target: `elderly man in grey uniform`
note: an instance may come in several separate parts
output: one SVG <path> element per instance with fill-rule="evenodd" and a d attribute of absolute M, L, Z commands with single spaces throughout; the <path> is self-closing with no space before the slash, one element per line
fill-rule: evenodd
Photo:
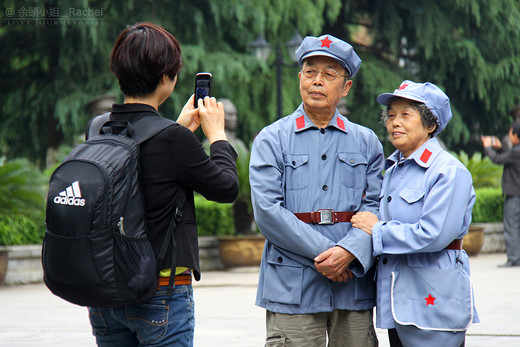
<path fill-rule="evenodd" d="M 256 305 L 266 308 L 266 346 L 325 346 L 328 338 L 329 346 L 377 346 L 372 310 L 375 304 L 375 290 L 371 239 L 367 234 L 351 225 L 350 219 L 356 211 L 378 212 L 383 156 L 382 146 L 377 137 L 371 130 L 351 122 L 336 109 L 339 101 L 348 94 L 361 62 L 351 45 L 330 35 L 318 37 L 306 37 L 296 52 L 301 68 L 299 74 L 302 103 L 294 113 L 279 120 L 263 129 L 254 141 L 250 164 L 250 179 L 255 219 L 266 240 L 260 271 Z"/>

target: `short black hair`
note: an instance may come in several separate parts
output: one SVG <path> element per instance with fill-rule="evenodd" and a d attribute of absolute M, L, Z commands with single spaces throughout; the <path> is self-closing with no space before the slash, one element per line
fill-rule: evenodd
<path fill-rule="evenodd" d="M 119 81 L 121 90 L 125 96 L 140 97 L 153 93 L 157 88 L 162 77 L 166 75 L 173 80 L 182 67 L 182 61 L 180 44 L 173 35 L 160 26 L 149 22 L 141 22 L 128 27 L 120 34 L 112 50 L 110 58 L 110 68 Z"/>
<path fill-rule="evenodd" d="M 437 117 L 433 113 L 430 108 L 427 107 L 426 104 L 405 98 L 405 100 L 409 101 L 411 106 L 418 111 L 421 117 L 422 124 L 425 128 L 434 127 L 434 131 L 430 132 L 430 138 L 436 133 L 439 126 L 437 121 Z M 383 111 L 381 115 L 381 121 L 384 125 L 388 119 L 389 109 L 393 101 L 400 98 L 398 97 L 394 97 L 389 100 L 389 105 Z"/>

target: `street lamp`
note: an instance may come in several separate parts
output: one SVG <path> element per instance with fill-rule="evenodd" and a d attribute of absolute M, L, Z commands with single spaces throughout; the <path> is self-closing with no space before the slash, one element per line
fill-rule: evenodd
<path fill-rule="evenodd" d="M 295 33 L 289 41 L 285 43 L 286 48 L 293 63 L 289 64 L 285 63 L 282 52 L 282 44 L 278 41 L 276 49 L 276 56 L 275 60 L 277 84 L 277 116 L 282 117 L 282 70 L 283 66 L 292 66 L 297 60 L 295 52 L 303 40 L 302 36 L 296 30 Z M 271 52 L 271 46 L 261 34 L 256 40 L 249 44 L 252 54 L 259 59 L 260 59 L 266 62 Z"/>

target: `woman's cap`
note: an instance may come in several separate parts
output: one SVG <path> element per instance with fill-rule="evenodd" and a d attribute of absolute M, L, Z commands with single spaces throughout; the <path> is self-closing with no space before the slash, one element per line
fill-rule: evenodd
<path fill-rule="evenodd" d="M 392 98 L 399 97 L 423 103 L 429 108 L 437 119 L 438 126 L 435 132 L 436 135 L 441 132 L 452 118 L 452 114 L 450 106 L 450 99 L 442 90 L 432 83 L 428 82 L 422 83 L 416 83 L 412 81 L 406 80 L 392 93 L 386 93 L 380 94 L 377 98 L 377 102 L 388 107 L 390 105 Z"/>
<path fill-rule="evenodd" d="M 350 44 L 331 35 L 323 35 L 319 37 L 315 37 L 309 36 L 305 37 L 301 44 L 295 52 L 299 64 L 302 65 L 304 59 L 314 56 L 324 56 L 329 57 L 335 60 L 348 70 L 350 79 L 358 72 L 361 64 L 361 60 L 355 52 Z"/>

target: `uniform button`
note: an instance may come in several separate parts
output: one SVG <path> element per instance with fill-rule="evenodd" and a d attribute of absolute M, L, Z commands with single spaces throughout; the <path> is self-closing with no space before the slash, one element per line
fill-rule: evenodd
<path fill-rule="evenodd" d="M 398 165 L 398 167 L 401 167 L 405 164 L 403 162 L 399 162 Z"/>
<path fill-rule="evenodd" d="M 325 129 L 324 128 L 320 128 L 320 131 L 323 135 L 325 133 Z"/>
<path fill-rule="evenodd" d="M 292 161 L 292 165 L 296 165 L 296 162 L 294 161 Z"/>
<path fill-rule="evenodd" d="M 388 261 L 387 257 L 386 259 L 385 257 L 382 261 L 383 264 L 386 265 Z"/>
<path fill-rule="evenodd" d="M 352 158 L 350 161 L 351 164 L 354 164 L 355 162 L 354 158 L 353 160 Z"/>
<path fill-rule="evenodd" d="M 324 153 L 321 157 L 322 160 L 326 160 L 327 159 L 327 155 L 325 154 Z"/>
<path fill-rule="evenodd" d="M 283 259 L 282 257 L 278 257 L 278 259 L 277 259 L 279 263 L 282 263 Z"/>
<path fill-rule="evenodd" d="M 322 188 L 325 192 L 326 191 L 328 190 L 328 186 L 327 185 L 323 185 Z"/>
<path fill-rule="evenodd" d="M 393 199 L 391 198 L 393 197 L 389 196 L 388 195 L 387 202 L 389 202 Z"/>

